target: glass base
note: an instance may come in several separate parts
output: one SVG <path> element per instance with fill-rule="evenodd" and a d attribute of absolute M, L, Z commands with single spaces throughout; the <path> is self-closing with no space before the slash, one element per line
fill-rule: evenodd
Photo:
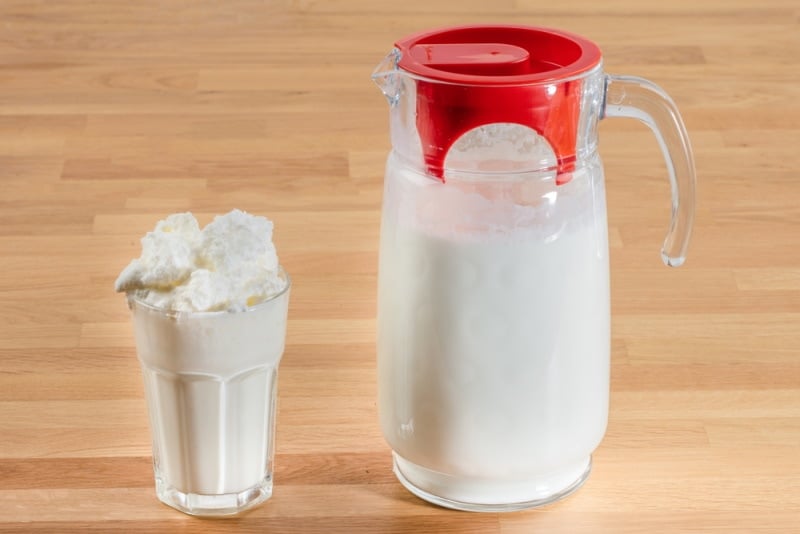
<path fill-rule="evenodd" d="M 430 470 L 406 460 L 393 451 L 394 472 L 401 484 L 413 494 L 422 499 L 439 506 L 458 510 L 482 512 L 498 512 L 524 510 L 549 504 L 568 496 L 582 486 L 589 477 L 591 470 L 591 457 L 552 473 L 530 480 L 498 481 L 453 476 Z"/>
<path fill-rule="evenodd" d="M 182 492 L 173 487 L 160 477 L 156 477 L 156 492 L 160 501 L 167 505 L 187 514 L 197 516 L 227 516 L 236 514 L 253 507 L 269 499 L 272 494 L 272 476 L 265 478 L 259 483 L 241 492 L 236 493 L 208 495 Z"/>

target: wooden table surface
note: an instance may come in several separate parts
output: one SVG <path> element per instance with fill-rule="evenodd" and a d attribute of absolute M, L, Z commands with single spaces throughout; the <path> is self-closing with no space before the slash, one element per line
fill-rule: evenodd
<path fill-rule="evenodd" d="M 797 0 L 539 1 L 535 0 L 359 2 L 355 0 L 85 1 L 3 0 L 0 11 L 0 531 L 58 532 L 112 531 L 405 532 L 800 532 L 800 51 L 800 5 Z M 608 72 L 649 77 L 663 86 L 680 106 L 694 145 L 698 172 L 698 210 L 690 256 L 684 268 L 663 267 L 658 252 L 669 217 L 668 177 L 655 138 L 640 124 L 615 118 L 601 125 L 601 148 L 606 166 L 611 239 L 613 355 L 610 422 L 588 483 L 574 496 L 541 510 L 504 514 L 477 514 L 442 510 L 414 498 L 396 482 L 377 422 L 374 342 L 377 251 L 383 166 L 389 145 L 386 104 L 369 75 L 397 38 L 428 27 L 474 22 L 512 22 L 562 27 L 601 43 Z M 159 503 L 155 496 L 143 388 L 126 304 L 111 286 L 118 273 L 139 251 L 139 238 L 168 213 L 190 209 L 203 221 L 236 207 L 273 218 L 280 258 L 294 279 L 286 352 L 281 367 L 275 491 L 272 500 L 237 519 L 194 519 Z"/>

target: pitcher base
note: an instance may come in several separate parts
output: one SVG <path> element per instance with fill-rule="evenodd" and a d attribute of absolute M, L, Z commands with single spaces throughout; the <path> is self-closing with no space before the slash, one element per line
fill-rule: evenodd
<path fill-rule="evenodd" d="M 401 484 L 413 494 L 422 499 L 439 506 L 458 510 L 482 512 L 497 512 L 523 510 L 547 505 L 568 496 L 582 486 L 588 478 L 591 471 L 591 457 L 561 470 L 536 479 L 526 481 L 488 482 L 484 479 L 456 477 L 430 470 L 408 461 L 393 452 L 394 472 Z"/>

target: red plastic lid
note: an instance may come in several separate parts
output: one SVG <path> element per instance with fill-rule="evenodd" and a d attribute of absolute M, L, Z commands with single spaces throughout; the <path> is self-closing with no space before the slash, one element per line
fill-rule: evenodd
<path fill-rule="evenodd" d="M 452 143 L 467 131 L 482 125 L 501 122 L 522 124 L 533 129 L 546 138 L 555 151 L 561 173 L 573 169 L 581 96 L 581 75 L 595 68 L 601 61 L 601 50 L 589 40 L 564 31 L 524 26 L 494 25 L 453 27 L 419 33 L 398 41 L 395 46 L 402 52 L 397 66 L 417 77 L 417 124 L 429 173 L 442 178 L 444 158 Z"/>

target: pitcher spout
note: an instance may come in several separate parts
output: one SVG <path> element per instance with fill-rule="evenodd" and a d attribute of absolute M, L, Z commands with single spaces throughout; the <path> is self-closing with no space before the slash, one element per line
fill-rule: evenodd
<path fill-rule="evenodd" d="M 384 95 L 391 106 L 396 105 L 400 98 L 402 86 L 401 79 L 401 72 L 398 67 L 398 63 L 401 57 L 401 52 L 396 47 L 377 65 L 372 74 L 372 79 L 376 84 Z"/>

